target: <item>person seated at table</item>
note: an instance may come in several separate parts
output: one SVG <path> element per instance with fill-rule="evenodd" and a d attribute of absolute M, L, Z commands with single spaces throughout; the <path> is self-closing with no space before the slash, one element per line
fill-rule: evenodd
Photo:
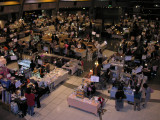
<path fill-rule="evenodd" d="M 31 71 L 33 71 L 36 65 L 33 61 L 34 60 L 31 60 L 31 64 L 30 65 Z"/>
<path fill-rule="evenodd" d="M 48 74 L 50 71 L 50 64 L 49 63 L 45 63 L 44 66 Z"/>
<path fill-rule="evenodd" d="M 90 83 L 92 84 L 90 85 L 92 90 L 91 93 L 92 94 L 94 94 L 96 92 L 96 88 L 94 83 Z"/>
<path fill-rule="evenodd" d="M 56 39 L 56 35 L 54 34 L 52 34 L 51 39 L 52 37 L 52 42 L 51 40 L 52 44 Z"/>
<path fill-rule="evenodd" d="M 87 96 L 90 97 L 91 95 L 92 90 L 91 85 L 88 85 L 87 88 Z"/>
<path fill-rule="evenodd" d="M 78 42 L 77 46 L 80 50 L 81 46 L 81 44 L 82 43 Z"/>
<path fill-rule="evenodd" d="M 40 71 L 40 77 L 43 78 L 45 70 L 45 67 L 43 66 L 41 66 Z"/>
<path fill-rule="evenodd" d="M 81 43 L 81 47 L 82 49 L 86 49 L 86 45 L 82 42 Z"/>

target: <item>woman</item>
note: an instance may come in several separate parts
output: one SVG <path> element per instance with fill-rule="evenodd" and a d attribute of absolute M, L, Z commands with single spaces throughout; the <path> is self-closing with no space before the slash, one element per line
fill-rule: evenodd
<path fill-rule="evenodd" d="M 60 55 L 63 55 L 64 47 L 64 42 L 62 41 L 59 43 Z"/>
<path fill-rule="evenodd" d="M 151 93 L 151 88 L 145 83 L 144 82 L 143 87 L 145 90 L 145 104 L 144 102 L 143 107 L 146 107 L 147 103 L 150 99 Z"/>
<path fill-rule="evenodd" d="M 84 71 L 84 63 L 82 59 L 80 59 L 81 69 L 83 73 Z"/>
<path fill-rule="evenodd" d="M 68 46 L 67 41 L 64 46 L 65 48 L 65 55 L 68 55 L 68 48 L 69 44 Z"/>
<path fill-rule="evenodd" d="M 136 87 L 136 91 L 134 93 L 134 112 L 136 109 L 136 107 L 138 107 L 137 110 L 140 111 L 140 104 L 141 96 L 141 92 L 139 90 L 141 89 L 138 87 Z"/>
<path fill-rule="evenodd" d="M 115 107 L 118 112 L 121 108 L 123 108 L 124 104 L 124 100 L 122 100 L 126 97 L 125 96 L 123 89 L 120 87 L 119 86 L 118 90 L 115 95 L 116 100 L 115 103 Z"/>
<path fill-rule="evenodd" d="M 27 100 L 28 110 L 28 114 L 32 116 L 35 114 L 34 111 L 35 100 L 35 96 L 32 92 L 31 94 L 31 88 L 27 88 L 25 95 L 25 96 Z"/>
<path fill-rule="evenodd" d="M 103 54 L 102 55 L 102 50 L 100 49 L 98 53 L 98 63 L 101 64 L 102 64 Z"/>

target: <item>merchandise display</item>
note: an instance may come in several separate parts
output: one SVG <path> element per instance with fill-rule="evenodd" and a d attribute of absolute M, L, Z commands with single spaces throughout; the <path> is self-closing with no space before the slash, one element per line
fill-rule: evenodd
<path fill-rule="evenodd" d="M 72 75 L 77 71 L 79 64 L 78 66 L 79 62 L 78 60 L 72 60 L 66 63 L 66 64 L 62 66 L 62 68 L 68 70 Z"/>
<path fill-rule="evenodd" d="M 136 91 L 131 89 L 131 88 L 124 88 L 124 92 L 126 96 L 126 99 L 125 100 L 129 102 L 132 102 L 133 104 L 134 100 L 134 91 Z M 110 91 L 110 96 L 111 98 L 115 98 L 115 95 L 117 91 L 117 88 L 113 87 L 112 88 Z"/>
<path fill-rule="evenodd" d="M 98 115 L 98 109 L 100 108 L 100 104 L 98 100 L 92 99 L 89 100 L 88 98 L 83 98 L 83 99 L 76 97 L 76 95 L 75 94 L 71 94 L 67 99 L 69 107 L 70 106 L 71 106 L 84 110 L 88 112 L 90 112 L 96 115 Z"/>
<path fill-rule="evenodd" d="M 52 71 L 49 72 L 51 73 L 44 74 L 46 75 L 42 78 L 35 76 L 31 77 L 30 80 L 32 80 L 33 78 L 33 80 L 38 82 L 39 86 L 48 86 L 50 89 L 51 92 L 58 84 L 67 79 L 68 75 L 68 71 L 64 70 L 60 68 L 56 68 Z"/>

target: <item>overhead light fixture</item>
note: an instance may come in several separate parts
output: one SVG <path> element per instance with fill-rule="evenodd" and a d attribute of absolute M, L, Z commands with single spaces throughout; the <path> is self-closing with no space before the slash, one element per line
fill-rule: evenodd
<path fill-rule="evenodd" d="M 155 4 L 154 7 L 159 7 L 159 5 L 157 4 Z"/>
<path fill-rule="evenodd" d="M 136 4 L 136 8 L 139 8 L 141 6 L 137 5 Z"/>

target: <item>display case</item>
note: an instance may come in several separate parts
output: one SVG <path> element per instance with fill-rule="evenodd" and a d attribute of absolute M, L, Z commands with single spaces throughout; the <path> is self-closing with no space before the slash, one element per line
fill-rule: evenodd
<path fill-rule="evenodd" d="M 18 65 L 20 65 L 24 67 L 25 68 L 30 68 L 31 61 L 26 59 L 24 60 L 20 60 L 18 61 Z"/>

